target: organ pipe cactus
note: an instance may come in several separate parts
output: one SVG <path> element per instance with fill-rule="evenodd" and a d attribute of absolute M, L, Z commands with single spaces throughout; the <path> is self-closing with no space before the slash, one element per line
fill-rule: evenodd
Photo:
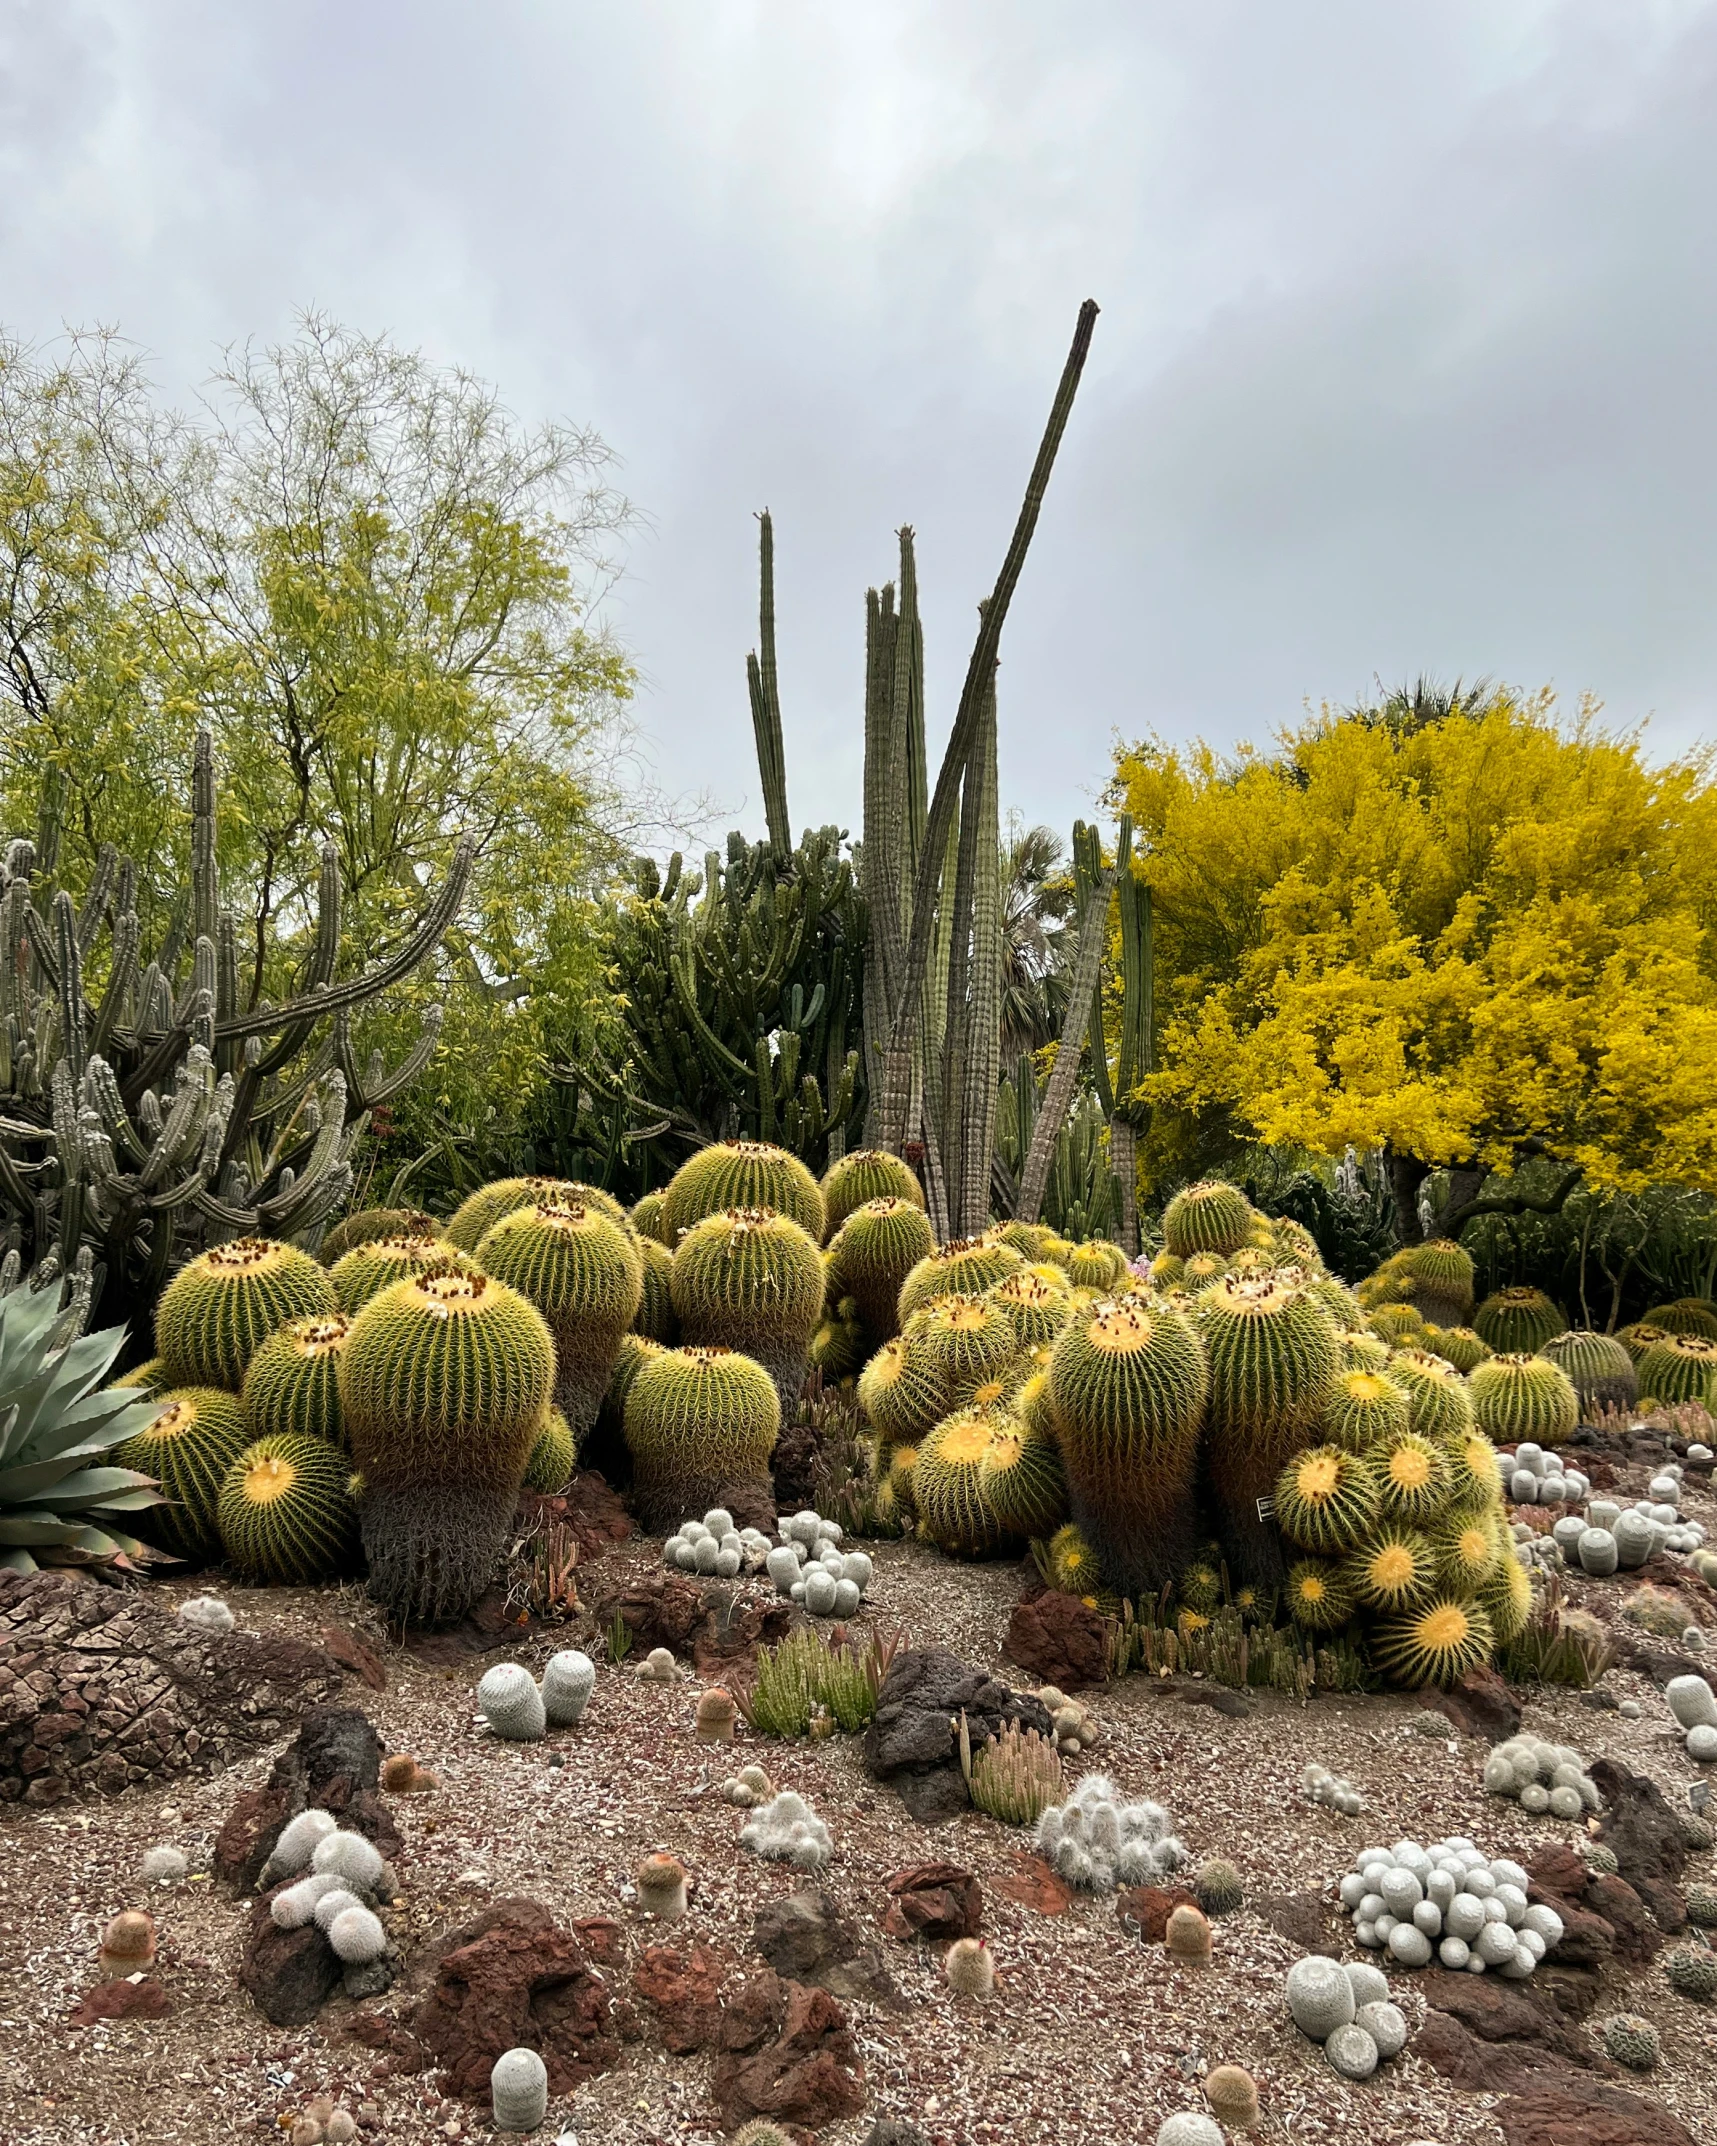
<path fill-rule="evenodd" d="M 175 1267 L 213 1243 L 244 1233 L 312 1242 L 351 1189 L 353 1152 L 372 1112 L 421 1074 L 440 1034 L 437 1010 L 397 1069 L 357 1065 L 349 1027 L 352 1012 L 400 982 L 431 957 L 459 908 L 472 857 L 464 844 L 417 926 L 392 954 L 339 980 L 341 883 L 334 846 L 324 848 L 315 919 L 296 990 L 276 1004 L 241 984 L 238 913 L 222 904 L 215 858 L 216 786 L 212 738 L 199 733 L 192 766 L 191 875 L 157 944 L 145 950 L 139 913 L 140 868 L 104 845 L 81 903 L 51 884 L 58 843 L 58 786 L 48 781 L 37 840 L 12 840 L 0 861 L 0 1217 L 37 1285 L 66 1287 L 82 1252 L 90 1253 L 95 1316 L 144 1331 L 146 1313 Z M 85 990 L 90 970 L 105 977 L 98 997 Z"/>

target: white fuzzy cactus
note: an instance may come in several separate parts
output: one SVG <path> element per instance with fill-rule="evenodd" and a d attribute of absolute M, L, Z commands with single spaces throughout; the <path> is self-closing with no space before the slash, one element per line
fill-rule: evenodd
<path fill-rule="evenodd" d="M 336 1956 L 349 1965 L 366 1965 L 382 1959 L 388 1949 L 386 1931 L 378 1917 L 368 1908 L 358 1905 L 346 1909 L 334 1919 L 327 1932 L 328 1941 Z"/>
<path fill-rule="evenodd" d="M 1517 1800 L 1529 1815 L 1549 1815 L 1572 1821 L 1601 1808 L 1601 1798 L 1577 1750 L 1527 1735 L 1511 1739 L 1494 1747 L 1486 1760 L 1483 1777 L 1485 1789 L 1495 1796 Z"/>
<path fill-rule="evenodd" d="M 312 1869 L 317 1874 L 330 1874 L 356 1891 L 373 1893 L 383 1884 L 387 1867 L 380 1852 L 366 1836 L 352 1831 L 336 1830 L 319 1841 L 312 1856 Z"/>
<path fill-rule="evenodd" d="M 366 1903 L 336 1879 L 333 1886 L 316 1901 L 312 1918 L 318 1928 L 327 1933 L 337 1917 L 349 1908 L 360 1907 Z"/>
<path fill-rule="evenodd" d="M 309 1809 L 297 1815 L 282 1828 L 263 1872 L 263 1882 L 268 1883 L 307 1869 L 320 1842 L 337 1830 L 337 1822 L 331 1813 L 321 1809 Z"/>
<path fill-rule="evenodd" d="M 1339 1888 L 1342 1905 L 1354 1918 L 1356 1940 L 1402 1967 L 1428 1966 L 1435 1957 L 1447 1970 L 1474 1972 L 1496 1970 L 1514 1979 L 1525 1979 L 1562 1934 L 1560 1922 L 1548 1909 L 1542 1914 L 1528 1905 L 1526 1870 L 1508 1859 L 1486 1859 L 1469 1839 L 1454 1836 L 1426 1850 L 1410 1840 L 1363 1850 Z"/>
<path fill-rule="evenodd" d="M 1321 1765 L 1314 1762 L 1305 1767 L 1302 1777 L 1302 1792 L 1308 1801 L 1334 1809 L 1346 1816 L 1358 1816 L 1363 1808 L 1363 1799 L 1350 1782 L 1333 1774 Z"/>
<path fill-rule="evenodd" d="M 1067 1882 L 1094 1892 L 1111 1892 L 1118 1886 L 1148 1884 L 1188 1863 L 1188 1853 L 1172 1831 L 1172 1821 L 1166 1809 L 1152 1802 L 1122 1803 L 1111 1779 L 1102 1773 L 1086 1775 L 1066 1802 L 1045 1809 L 1038 1821 L 1035 1838 L 1038 1849 Z"/>
<path fill-rule="evenodd" d="M 313 1873 L 284 1888 L 276 1894 L 270 1905 L 270 1917 L 277 1927 L 291 1929 L 304 1927 L 314 1919 L 314 1911 L 320 1900 L 328 1894 L 345 1890 L 342 1880 L 333 1873 Z"/>
<path fill-rule="evenodd" d="M 510 1662 L 495 1664 L 481 1677 L 476 1690 L 477 1705 L 494 1735 L 510 1741 L 538 1741 L 545 1735 L 547 1720 L 543 1697 L 530 1673 L 520 1664 Z"/>
<path fill-rule="evenodd" d="M 175 1885 L 183 1882 L 187 1873 L 187 1860 L 183 1852 L 175 1847 L 162 1845 L 149 1849 L 142 1859 L 140 1875 L 146 1884 Z"/>
<path fill-rule="evenodd" d="M 199 1629 L 215 1634 L 223 1634 L 233 1631 L 235 1624 L 234 1614 L 228 1604 L 218 1596 L 207 1595 L 190 1598 L 180 1605 L 179 1614 L 181 1620 Z"/>
<path fill-rule="evenodd" d="M 798 1869 L 815 1872 L 825 1868 L 832 1855 L 832 1840 L 826 1823 L 816 1816 L 807 1800 L 796 1792 L 784 1791 L 757 1809 L 739 1835 L 741 1843 L 766 1859 L 788 1861 Z"/>
<path fill-rule="evenodd" d="M 580 1650 L 568 1649 L 556 1653 L 545 1666 L 541 1684 L 541 1694 L 547 1722 L 556 1728 L 576 1725 L 582 1718 L 595 1686 L 596 1672 L 594 1661 Z"/>

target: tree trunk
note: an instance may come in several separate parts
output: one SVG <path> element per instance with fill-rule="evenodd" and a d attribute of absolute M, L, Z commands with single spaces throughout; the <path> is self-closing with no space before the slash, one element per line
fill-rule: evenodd
<path fill-rule="evenodd" d="M 1430 1172 L 1430 1166 L 1417 1157 L 1402 1152 L 1389 1143 L 1384 1151 L 1397 1211 L 1396 1218 L 1397 1235 L 1402 1246 L 1416 1245 L 1424 1241 L 1418 1206 L 1418 1190 Z"/>

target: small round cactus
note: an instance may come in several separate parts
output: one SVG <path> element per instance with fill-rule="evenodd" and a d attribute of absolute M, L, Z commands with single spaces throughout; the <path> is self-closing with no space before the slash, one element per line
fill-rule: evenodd
<path fill-rule="evenodd" d="M 545 2119 L 548 2097 L 548 2074 L 543 2060 L 537 2050 L 518 2046 L 501 2054 L 491 2071 L 491 2094 L 495 2128 L 500 2131 L 519 2133 L 535 2130 Z"/>
<path fill-rule="evenodd" d="M 1207 1860 L 1199 1869 L 1194 1879 L 1192 1888 L 1199 1907 L 1208 1917 L 1220 1917 L 1236 1911 L 1244 1902 L 1244 1886 L 1240 1874 L 1232 1862 L 1220 1858 Z"/>
<path fill-rule="evenodd" d="M 147 1851 L 142 1859 L 140 1874 L 146 1884 L 176 1885 L 184 1881 L 187 1871 L 187 1860 L 183 1852 L 171 1846 L 157 1846 Z"/>
<path fill-rule="evenodd" d="M 1165 1930 L 1165 1948 L 1169 1956 L 1183 1964 L 1201 1966 L 1210 1964 L 1212 1957 L 1212 1936 L 1209 1921 L 1199 1908 L 1183 1903 L 1171 1911 Z"/>
<path fill-rule="evenodd" d="M 1406 2044 L 1408 2033 L 1406 2020 L 1400 2009 L 1388 2001 L 1361 2003 L 1356 2013 L 1355 2024 L 1369 2034 L 1382 2061 L 1389 2061 L 1399 2054 Z"/>
<path fill-rule="evenodd" d="M 1216 2118 L 1228 2129 L 1245 2130 L 1257 2125 L 1260 2113 L 1258 2088 L 1252 2075 L 1240 2066 L 1220 2065 L 1207 2074 L 1204 2083 L 1206 2097 Z"/>
<path fill-rule="evenodd" d="M 477 1685 L 477 1704 L 493 1734 L 510 1741 L 538 1741 L 546 1731 L 546 1712 L 543 1697 L 530 1673 L 517 1663 L 500 1663 L 487 1670 Z"/>
<path fill-rule="evenodd" d="M 594 1688 L 596 1673 L 593 1660 L 580 1650 L 568 1649 L 555 1653 L 545 1667 L 540 1688 L 548 1725 L 558 1728 L 576 1725 L 581 1720 Z"/>
<path fill-rule="evenodd" d="M 1717 1954 L 1706 1947 L 1680 1947 L 1666 1955 L 1664 1963 L 1666 1978 L 1677 1993 L 1694 2001 L 1703 2001 L 1717 1995 Z"/>
<path fill-rule="evenodd" d="M 1685 1894 L 1685 1909 L 1689 1922 L 1697 1927 L 1706 1928 L 1717 1927 L 1717 1888 L 1703 1884 L 1695 1884 L 1688 1887 Z"/>
<path fill-rule="evenodd" d="M 1645 2072 L 1655 2069 L 1662 2053 L 1658 2030 L 1648 2021 L 1636 2015 L 1618 2014 L 1604 2020 L 1599 2031 L 1604 2051 L 1612 2060 L 1636 2071 Z"/>
<path fill-rule="evenodd" d="M 985 1999 L 993 1992 L 995 1972 L 993 1958 L 985 1941 L 975 1938 L 961 1938 L 951 1946 L 944 1966 L 949 1988 L 957 1994 Z"/>
<path fill-rule="evenodd" d="M 1196 2112 L 1178 2112 L 1165 2120 L 1156 2133 L 1156 2146 L 1225 2146 L 1221 2126 L 1212 2118 Z"/>
<path fill-rule="evenodd" d="M 321 1841 L 337 1830 L 337 1822 L 331 1813 L 321 1809 L 308 1809 L 298 1814 L 281 1829 L 262 1875 L 265 1884 L 309 1868 L 315 1850 Z"/>
<path fill-rule="evenodd" d="M 1367 2030 L 1354 2021 L 1334 2030 L 1325 2042 L 1325 2053 L 1331 2066 L 1342 2077 L 1357 2081 L 1370 2077 L 1377 2067 L 1380 2055 L 1378 2044 Z"/>
<path fill-rule="evenodd" d="M 378 1917 L 368 1908 L 358 1905 L 347 1908 L 334 1918 L 327 1932 L 329 1944 L 337 1956 L 349 1965 L 366 1965 L 382 1959 L 388 1949 L 386 1932 Z"/>
<path fill-rule="evenodd" d="M 357 1890 L 373 1892 L 384 1882 L 386 1867 L 382 1854 L 367 1837 L 356 1832 L 336 1830 L 324 1836 L 317 1844 L 311 1859 L 313 1873 L 320 1875 L 330 1875 Z"/>
<path fill-rule="evenodd" d="M 364 1903 L 353 1892 L 337 1882 L 316 1901 L 311 1918 L 317 1928 L 326 1934 L 330 1931 L 335 1920 L 349 1908 L 363 1907 Z"/>
<path fill-rule="evenodd" d="M 114 1916 L 106 1926 L 100 1944 L 99 1965 L 106 1979 L 120 1979 L 153 1966 L 156 1956 L 156 1937 L 153 1918 L 143 1911 L 126 1911 Z"/>
<path fill-rule="evenodd" d="M 635 1877 L 640 1908 L 662 1921 L 677 1921 L 686 1913 L 688 1902 L 686 1869 L 678 1858 L 665 1854 L 657 1854 L 647 1858 L 638 1866 Z"/>
<path fill-rule="evenodd" d="M 717 1686 L 702 1693 L 697 1702 L 694 1731 L 700 1741 L 732 1741 L 738 1709 L 731 1693 Z"/>
<path fill-rule="evenodd" d="M 332 1873 L 312 1874 L 284 1887 L 276 1893 L 270 1905 L 270 1916 L 276 1926 L 283 1929 L 303 1928 L 313 1921 L 315 1908 L 324 1896 L 346 1890 L 341 1879 Z"/>
<path fill-rule="evenodd" d="M 1326 2043 L 1333 2033 L 1354 2020 L 1357 2008 L 1352 1984 L 1339 1964 L 1320 1955 L 1305 1956 L 1289 1970 L 1286 1987 L 1288 2007 L 1297 2027 L 1314 2040 Z"/>

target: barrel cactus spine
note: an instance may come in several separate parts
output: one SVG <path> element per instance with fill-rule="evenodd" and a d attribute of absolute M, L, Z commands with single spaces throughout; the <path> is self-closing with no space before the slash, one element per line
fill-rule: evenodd
<path fill-rule="evenodd" d="M 1624 1344 L 1615 1336 L 1588 1330 L 1570 1330 L 1544 1343 L 1541 1353 L 1565 1373 L 1574 1386 L 1580 1410 L 1589 1412 L 1609 1407 L 1628 1409 L 1638 1403 L 1639 1387 L 1634 1361 Z"/>
<path fill-rule="evenodd" d="M 986 1410 L 956 1409 L 922 1440 L 912 1478 L 920 1532 L 951 1555 L 975 1559 L 995 1555 L 1017 1546 L 1018 1538 L 1003 1522 L 985 1495 L 982 1465 L 998 1425 Z"/>
<path fill-rule="evenodd" d="M 239 1389 L 251 1356 L 268 1336 L 293 1319 L 338 1309 L 331 1278 L 314 1258 L 292 1246 L 257 1237 L 240 1237 L 216 1246 L 186 1264 L 167 1287 L 156 1308 L 156 1345 L 173 1385 Z"/>
<path fill-rule="evenodd" d="M 1163 1221 L 1164 1244 L 1170 1253 L 1183 1259 L 1198 1253 L 1231 1254 L 1247 1242 L 1255 1214 L 1244 1194 L 1235 1185 L 1216 1179 L 1194 1184 L 1172 1197 L 1165 1210 Z"/>
<path fill-rule="evenodd" d="M 838 1232 L 856 1209 L 886 1198 L 924 1208 L 924 1194 L 916 1174 L 902 1158 L 884 1150 L 853 1150 L 830 1164 L 821 1182 L 828 1233 Z"/>
<path fill-rule="evenodd" d="M 1476 1424 L 1497 1444 L 1514 1444 L 1523 1440 L 1547 1443 L 1566 1437 L 1578 1424 L 1579 1410 L 1575 1389 L 1567 1374 L 1547 1358 L 1529 1353 L 1499 1353 L 1479 1366 L 1471 1376 L 1470 1387 Z"/>
<path fill-rule="evenodd" d="M 1468 1374 L 1493 1353 L 1470 1326 L 1456 1325 L 1430 1327 L 1425 1345 L 1428 1352 L 1440 1357 L 1459 1373 Z"/>
<path fill-rule="evenodd" d="M 293 1320 L 263 1342 L 249 1363 L 243 1385 L 244 1408 L 254 1436 L 301 1435 L 320 1437 L 342 1446 L 345 1442 L 337 1379 L 338 1363 L 351 1323 L 343 1311 Z"/>
<path fill-rule="evenodd" d="M 1374 1663 L 1389 1680 L 1404 1687 L 1431 1686 L 1446 1687 L 1468 1671 L 1489 1660 L 1496 1638 L 1488 1616 L 1480 1603 L 1440 1594 L 1402 1615 L 1382 1621 L 1369 1635 L 1369 1652 Z"/>
<path fill-rule="evenodd" d="M 945 1382 L 956 1405 L 969 1404 L 976 1388 L 1003 1371 L 1018 1355 L 1019 1343 L 1011 1318 L 992 1298 L 951 1297 L 933 1306 L 924 1317 L 922 1328 L 908 1344 L 909 1353 L 929 1366 Z"/>
<path fill-rule="evenodd" d="M 1381 1441 L 1409 1428 L 1409 1401 L 1401 1385 L 1379 1371 L 1363 1370 L 1339 1372 L 1332 1385 L 1319 1424 L 1326 1439 L 1350 1453 L 1362 1454 Z"/>
<path fill-rule="evenodd" d="M 1333 1443 L 1304 1449 L 1290 1460 L 1279 1476 L 1274 1499 L 1275 1515 L 1282 1532 L 1297 1546 L 1330 1558 L 1357 1545 L 1378 1515 L 1378 1491 L 1367 1461 Z"/>
<path fill-rule="evenodd" d="M 663 1209 L 667 1239 L 676 1251 L 687 1232 L 705 1217 L 725 1211 L 765 1208 L 792 1219 L 821 1247 L 829 1228 L 822 1190 L 803 1162 L 783 1149 L 764 1142 L 717 1143 L 698 1151 L 678 1170 L 665 1192 Z"/>
<path fill-rule="evenodd" d="M 1567 1330 L 1569 1323 L 1558 1305 L 1536 1288 L 1521 1286 L 1502 1289 L 1483 1300 L 1472 1317 L 1472 1324 L 1481 1339 L 1497 1354 L 1534 1353 L 1555 1336 Z"/>
<path fill-rule="evenodd" d="M 349 1570 L 357 1548 L 357 1516 L 349 1490 L 350 1468 L 343 1454 L 323 1438 L 286 1431 L 263 1436 L 238 1453 L 226 1472 L 217 1503 L 217 1526 L 229 1565 L 244 1578 L 263 1585 L 311 1585 Z"/>
<path fill-rule="evenodd" d="M 659 1240 L 640 1231 L 635 1241 L 641 1264 L 642 1291 L 638 1311 L 633 1319 L 632 1331 L 671 1346 L 679 1339 L 678 1323 L 672 1304 L 672 1256 Z"/>
<path fill-rule="evenodd" d="M 1282 1595 L 1283 1604 L 1293 1622 L 1304 1630 L 1320 1634 L 1338 1631 L 1349 1622 L 1354 1612 L 1355 1599 L 1349 1575 L 1341 1564 L 1315 1557 L 1298 1560 L 1287 1569 Z"/>
<path fill-rule="evenodd" d="M 784 1420 L 796 1408 L 806 1375 L 809 1347 L 823 1313 L 825 1286 L 823 1263 L 815 1240 L 794 1219 L 771 1208 L 737 1208 L 709 1212 L 686 1229 L 674 1254 L 673 1299 L 685 1343 L 740 1350 L 765 1366 L 775 1381 Z"/>
<path fill-rule="evenodd" d="M 739 1491 L 769 1494 L 769 1460 L 781 1425 L 780 1399 L 770 1375 L 749 1356 L 720 1347 L 692 1345 L 653 1354 L 641 1363 L 626 1393 L 623 1415 L 625 1441 L 635 1464 L 635 1492 L 641 1517 L 650 1531 L 667 1533 L 687 1519 L 724 1505 Z"/>
<path fill-rule="evenodd" d="M 1519 1639 L 1526 1629 L 1534 1610 L 1534 1594 L 1531 1574 L 1516 1554 L 1512 1544 L 1499 1538 L 1499 1555 L 1495 1571 L 1481 1591 L 1480 1600 L 1491 1621 L 1497 1645 L 1507 1646 Z"/>
<path fill-rule="evenodd" d="M 577 1464 L 577 1440 L 562 1409 L 550 1406 L 531 1448 L 520 1488 L 546 1495 L 556 1495 L 565 1488 Z"/>
<path fill-rule="evenodd" d="M 112 1464 L 154 1478 L 170 1503 L 151 1507 L 136 1516 L 135 1526 L 142 1536 L 191 1564 L 203 1564 L 219 1556 L 218 1503 L 227 1468 L 252 1438 L 242 1405 L 236 1396 L 220 1387 L 187 1387 L 156 1394 L 157 1412 L 144 1428 L 112 1450 Z"/>
<path fill-rule="evenodd" d="M 1114 1289 L 1128 1271 L 1128 1262 L 1119 1245 L 1105 1239 L 1093 1238 L 1076 1244 L 1066 1269 L 1069 1279 L 1074 1285 L 1095 1287 L 1106 1295 Z"/>
<path fill-rule="evenodd" d="M 1692 1334 L 1669 1333 L 1642 1352 L 1636 1366 L 1640 1394 L 1654 1399 L 1661 1405 L 1677 1406 L 1692 1402 L 1709 1408 L 1717 1405 L 1717 1342 Z"/>
<path fill-rule="evenodd" d="M 630 1328 L 643 1299 L 643 1257 L 634 1231 L 597 1207 L 556 1190 L 503 1217 L 480 1240 L 476 1255 L 479 1267 L 535 1305 L 554 1338 L 557 1365 L 555 1397 L 578 1441 L 593 1427 L 623 1336 Z"/>
<path fill-rule="evenodd" d="M 999 1420 L 979 1461 L 980 1492 L 1003 1527 L 1018 1538 L 1047 1540 L 1067 1519 L 1068 1497 L 1064 1468 L 1058 1444 L 1040 1430 L 1033 1430 L 1016 1416 Z"/>
<path fill-rule="evenodd" d="M 903 1330 L 910 1315 L 944 1295 L 981 1297 L 1008 1275 L 1028 1263 L 1012 1247 L 986 1237 L 953 1240 L 920 1260 L 908 1273 L 899 1293 L 898 1312 Z"/>
<path fill-rule="evenodd" d="M 942 1373 L 920 1355 L 913 1355 L 903 1337 L 889 1340 L 871 1359 L 859 1376 L 857 1391 L 859 1402 L 882 1444 L 915 1443 L 951 1408 L 951 1394 Z"/>
<path fill-rule="evenodd" d="M 1436 1585 L 1436 1558 L 1428 1539 L 1422 1532 L 1385 1522 L 1344 1560 L 1342 1569 L 1354 1600 L 1361 1606 L 1386 1615 L 1401 1615 L 1430 1597 Z"/>
<path fill-rule="evenodd" d="M 402 1619 L 428 1621 L 462 1613 L 485 1590 L 500 1555 L 529 1457 L 552 1397 L 556 1357 L 549 1329 L 534 1305 L 495 1278 L 450 1268 L 396 1284 L 364 1306 L 352 1323 L 337 1369 L 342 1407 L 354 1462 L 361 1478 L 360 1519 L 372 1594 Z"/>
<path fill-rule="evenodd" d="M 1061 1446 L 1073 1518 L 1100 1556 L 1107 1585 L 1137 1600 L 1159 1591 L 1185 1563 L 1191 1544 L 1194 1487 L 1206 1392 L 1205 1361 L 1197 1337 L 1184 1317 L 1132 1297 L 1099 1305 L 1071 1319 L 1054 1342 L 1049 1375 L 1049 1401 Z"/>
<path fill-rule="evenodd" d="M 1473 1423 L 1473 1406 L 1468 1383 L 1445 1359 L 1426 1349 L 1397 1349 L 1388 1360 L 1387 1373 L 1408 1395 L 1410 1426 L 1416 1433 L 1439 1443 L 1461 1436 Z"/>
<path fill-rule="evenodd" d="M 1377 1489 L 1379 1509 L 1387 1520 L 1415 1526 L 1421 1525 L 1443 1508 L 1450 1491 L 1449 1463 L 1443 1447 L 1410 1427 L 1381 1441 L 1366 1458 Z"/>
<path fill-rule="evenodd" d="M 917 1264 L 935 1252 L 934 1233 L 921 1205 L 896 1197 L 881 1197 L 858 1206 L 845 1217 L 830 1246 L 831 1288 L 855 1300 L 874 1344 L 890 1339 L 899 1329 L 899 1304 L 902 1286 Z"/>
<path fill-rule="evenodd" d="M 1058 1270 L 1046 1264 L 1012 1273 L 990 1290 L 982 1301 L 998 1308 L 1006 1314 L 1022 1349 L 1053 1342 L 1072 1312 L 1071 1293 Z"/>

